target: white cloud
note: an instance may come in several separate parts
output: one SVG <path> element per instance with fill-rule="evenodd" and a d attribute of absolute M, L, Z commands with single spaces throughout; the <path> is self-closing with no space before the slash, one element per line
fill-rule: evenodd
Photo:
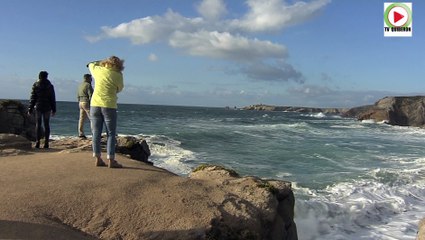
<path fill-rule="evenodd" d="M 331 1 L 329 0 L 318 0 L 307 3 L 302 1 L 289 5 L 282 0 L 265 0 L 261 1 L 255 0 L 247 0 L 247 4 L 250 10 L 240 19 L 231 19 L 219 21 L 212 23 L 204 20 L 207 19 L 217 19 L 227 11 L 223 0 L 204 0 L 198 6 L 198 10 L 202 17 L 190 18 L 185 17 L 169 9 L 163 16 L 150 16 L 130 21 L 126 23 L 122 23 L 115 27 L 105 26 L 101 28 L 102 34 L 98 36 L 87 36 L 86 39 L 91 42 L 99 41 L 105 38 L 128 38 L 135 44 L 143 44 L 150 43 L 154 41 L 162 41 L 167 40 L 170 35 L 177 31 L 191 33 L 203 30 L 223 32 L 233 30 L 255 32 L 271 31 L 280 30 L 288 26 L 302 22 L 310 18 Z"/>
<path fill-rule="evenodd" d="M 261 41 L 257 39 L 250 39 L 240 36 L 234 36 L 227 32 L 221 33 L 216 31 L 212 32 L 203 31 L 192 33 L 181 32 L 179 31 L 174 33 L 169 42 L 170 46 L 183 49 L 192 55 L 226 59 L 241 61 L 249 61 L 270 58 L 282 59 L 287 56 L 287 51 L 284 46 L 267 41 Z"/>
<path fill-rule="evenodd" d="M 300 1 L 290 5 L 286 4 L 284 0 L 264 0 L 260 1 L 256 0 L 247 0 L 247 5 L 249 6 L 250 10 L 245 16 L 240 19 L 231 20 L 230 25 L 235 28 L 251 32 L 275 31 L 280 30 L 288 26 L 300 23 L 310 18 L 331 1 L 329 0 L 318 0 L 308 3 Z"/>
<path fill-rule="evenodd" d="M 176 31 L 188 31 L 190 32 L 198 28 L 202 25 L 203 20 L 200 18 L 186 18 L 175 12 L 169 9 L 164 16 L 151 16 L 133 20 L 127 23 L 122 23 L 115 27 L 108 27 L 106 26 L 102 27 L 103 35 L 99 37 L 89 37 L 96 40 L 100 40 L 104 38 L 129 38 L 133 44 L 145 44 L 154 42 L 167 40 L 170 36 L 170 35 Z"/>
<path fill-rule="evenodd" d="M 158 60 L 158 58 L 156 54 L 151 53 L 148 57 L 149 61 L 154 62 Z"/>
<path fill-rule="evenodd" d="M 223 0 L 203 0 L 197 7 L 198 12 L 205 18 L 211 20 L 215 20 L 220 18 L 225 14 L 227 13 L 227 10 Z"/>
<path fill-rule="evenodd" d="M 241 73 L 252 79 L 272 81 L 287 81 L 292 80 L 299 83 L 303 83 L 304 79 L 301 73 L 288 63 L 281 63 L 288 57 L 288 51 L 284 45 L 265 40 L 260 40 L 252 35 L 259 32 L 274 31 L 281 30 L 287 26 L 302 22 L 313 16 L 331 0 L 315 0 L 307 3 L 300 0 L 290 5 L 283 0 L 246 0 L 249 10 L 239 19 L 220 19 L 228 12 L 224 0 L 203 0 L 197 6 L 197 10 L 202 17 L 186 17 L 169 9 L 163 16 L 149 16 L 120 24 L 115 27 L 103 26 L 101 35 L 85 37 L 88 41 L 93 42 L 108 38 L 129 38 L 133 44 L 147 44 L 155 42 L 165 43 L 174 48 L 182 50 L 186 53 L 195 56 L 235 61 L 237 65 L 245 65 L 239 68 Z"/>

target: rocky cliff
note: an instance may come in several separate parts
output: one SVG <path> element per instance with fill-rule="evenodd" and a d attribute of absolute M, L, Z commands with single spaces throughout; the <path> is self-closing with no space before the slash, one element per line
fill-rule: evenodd
<path fill-rule="evenodd" d="M 342 115 L 348 117 L 354 117 L 360 120 L 366 120 L 371 119 L 377 122 L 385 122 L 392 125 L 406 126 L 410 126 L 423 127 L 425 124 L 425 96 L 413 96 L 409 97 L 386 97 L 377 101 L 374 105 L 364 106 L 353 108 Z"/>

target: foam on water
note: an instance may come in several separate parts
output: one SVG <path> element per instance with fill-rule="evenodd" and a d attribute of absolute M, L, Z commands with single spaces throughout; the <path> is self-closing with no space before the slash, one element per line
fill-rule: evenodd
<path fill-rule="evenodd" d="M 196 158 L 195 154 L 191 151 L 184 149 L 180 147 L 181 143 L 180 142 L 162 135 L 153 135 L 145 138 L 150 148 L 151 152 L 150 161 L 154 162 L 155 166 L 163 168 L 180 175 L 186 175 L 190 173 L 193 166 L 189 163 Z"/>
<path fill-rule="evenodd" d="M 416 159 L 417 163 L 403 169 L 377 169 L 370 171 L 365 179 L 355 180 L 348 182 L 342 182 L 328 187 L 322 190 L 314 190 L 293 185 L 297 197 L 295 215 L 298 229 L 304 229 L 298 232 L 299 238 L 308 240 L 319 239 L 339 240 L 346 239 L 380 239 L 384 240 L 399 239 L 415 239 L 418 221 L 425 215 L 425 168 L 424 159 Z"/>
<path fill-rule="evenodd" d="M 342 129 L 360 129 L 365 128 L 364 126 L 357 124 L 351 124 L 349 125 L 333 125 L 329 127 L 337 129 L 339 128 Z"/>
<path fill-rule="evenodd" d="M 363 120 L 360 122 L 368 124 L 373 124 L 378 123 L 373 119 L 366 119 L 368 120 Z"/>
<path fill-rule="evenodd" d="M 67 138 L 67 136 L 59 135 L 50 135 L 50 139 L 55 140 L 61 140 Z M 75 138 L 77 138 L 76 136 Z"/>
<path fill-rule="evenodd" d="M 279 179 L 284 179 L 284 178 L 292 176 L 294 174 L 287 172 L 280 172 L 276 174 L 276 177 Z"/>
<path fill-rule="evenodd" d="M 303 116 L 315 118 L 325 118 L 328 116 L 322 112 L 318 112 L 320 113 L 305 114 L 301 114 L 301 116 Z"/>
<path fill-rule="evenodd" d="M 246 129 L 253 128 L 259 130 L 263 129 L 266 130 L 270 130 L 289 129 L 304 129 L 309 127 L 309 124 L 305 122 L 298 122 L 296 123 L 286 123 L 270 124 L 266 124 L 248 125 L 243 127 Z"/>

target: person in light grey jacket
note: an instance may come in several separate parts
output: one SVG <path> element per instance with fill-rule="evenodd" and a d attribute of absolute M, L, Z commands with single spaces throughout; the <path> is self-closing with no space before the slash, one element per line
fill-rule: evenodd
<path fill-rule="evenodd" d="M 89 74 L 85 74 L 83 78 L 84 78 L 78 89 L 77 96 L 79 104 L 79 111 L 80 109 L 78 128 L 79 137 L 83 139 L 87 139 L 84 133 L 84 123 L 85 119 L 89 119 L 90 113 L 90 101 L 93 93 L 93 89 L 91 84 L 92 82 L 92 76 Z"/>

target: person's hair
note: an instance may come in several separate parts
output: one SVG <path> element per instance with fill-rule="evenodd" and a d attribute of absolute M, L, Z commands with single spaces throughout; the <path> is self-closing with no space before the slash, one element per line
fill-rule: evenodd
<path fill-rule="evenodd" d="M 84 74 L 83 78 L 84 76 L 84 81 L 89 82 L 93 79 L 92 78 L 91 74 Z"/>
<path fill-rule="evenodd" d="M 46 71 L 41 71 L 39 74 L 39 79 L 47 79 L 48 77 L 48 72 Z"/>
<path fill-rule="evenodd" d="M 108 58 L 101 61 L 101 65 L 108 68 L 111 68 L 118 71 L 123 71 L 124 69 L 124 60 L 119 58 L 115 56 L 112 56 Z"/>

